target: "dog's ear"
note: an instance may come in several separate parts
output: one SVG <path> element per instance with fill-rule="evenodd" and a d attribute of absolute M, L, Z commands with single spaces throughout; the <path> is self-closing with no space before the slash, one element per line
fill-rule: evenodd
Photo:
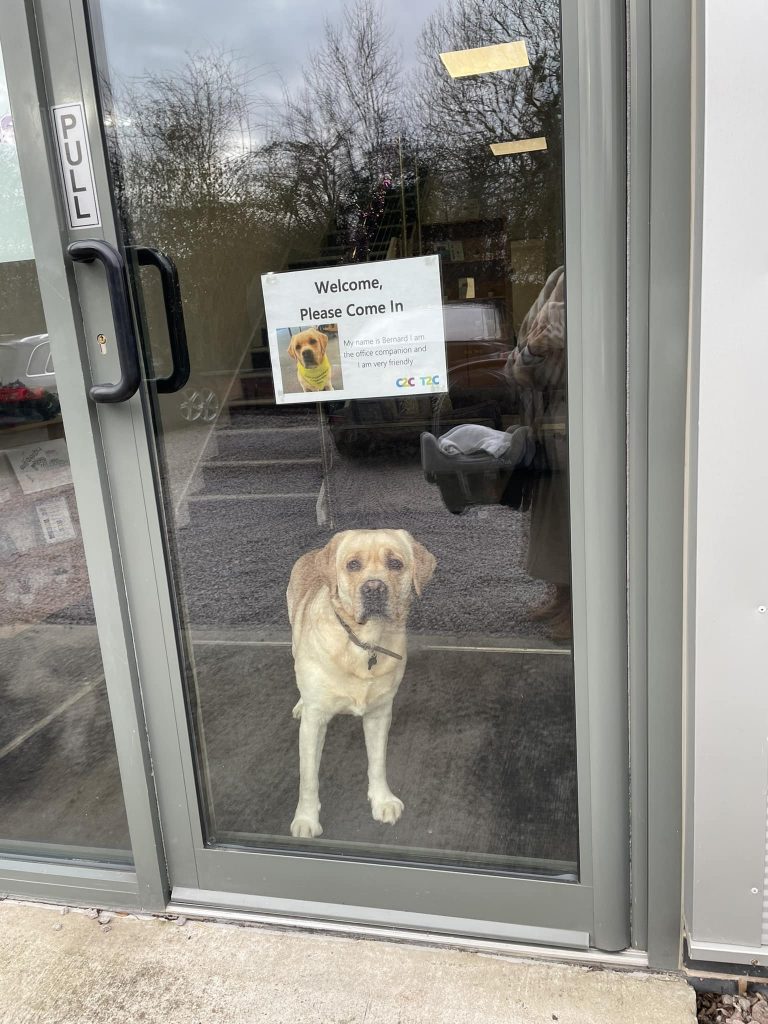
<path fill-rule="evenodd" d="M 295 340 L 293 336 L 287 351 L 289 356 L 295 361 L 297 358 L 297 354 L 295 348 Z"/>
<path fill-rule="evenodd" d="M 420 543 L 414 539 L 408 531 L 400 530 L 399 532 L 406 540 L 411 549 L 413 561 L 413 585 L 417 596 L 421 596 L 422 590 L 430 581 L 434 573 L 437 563 L 436 557 Z"/>
<path fill-rule="evenodd" d="M 315 552 L 315 568 L 317 573 L 328 585 L 332 596 L 336 596 L 338 589 L 338 581 L 336 563 L 336 557 L 340 541 L 344 531 L 338 533 L 321 549 Z"/>
<path fill-rule="evenodd" d="M 328 343 L 328 336 L 323 332 L 318 330 L 317 333 L 319 337 L 319 344 L 320 352 L 321 356 L 324 356 L 326 352 Z"/>
<path fill-rule="evenodd" d="M 413 541 L 413 546 L 414 568 L 413 572 L 414 586 L 417 596 L 420 596 L 424 587 L 429 583 L 434 573 L 437 563 L 435 556 L 430 552 L 419 542 Z"/>

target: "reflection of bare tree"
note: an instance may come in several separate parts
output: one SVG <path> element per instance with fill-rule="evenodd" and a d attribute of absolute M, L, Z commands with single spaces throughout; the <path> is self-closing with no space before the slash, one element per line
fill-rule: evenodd
<path fill-rule="evenodd" d="M 253 120 L 250 77 L 244 63 L 228 52 L 214 51 L 190 55 L 184 64 L 167 72 L 150 74 L 117 86 L 109 118 L 111 159 L 117 201 L 131 241 L 161 248 L 177 263 L 182 284 L 193 369 L 214 369 L 229 366 L 238 358 L 254 326 L 248 312 L 248 293 L 261 272 L 269 267 L 279 248 L 273 202 L 257 180 L 251 160 Z"/>
<path fill-rule="evenodd" d="M 317 251 L 321 239 L 340 242 L 341 255 L 348 249 L 356 224 L 385 175 L 397 166 L 401 89 L 400 62 L 378 0 L 353 0 L 335 25 L 327 21 L 316 51 L 304 61 L 300 85 L 285 89 L 279 106 L 257 95 L 252 73 L 238 56 L 221 50 L 189 55 L 184 64 L 159 73 L 149 73 L 115 87 L 108 118 L 113 175 L 117 200 L 131 240 L 163 249 L 177 262 L 187 309 L 193 367 L 221 362 L 221 350 L 240 345 L 259 312 L 253 313 L 254 283 L 265 269 L 280 269 L 292 253 Z"/>
<path fill-rule="evenodd" d="M 118 189 L 118 198 L 127 200 L 131 219 L 148 225 L 158 210 L 183 206 L 197 208 L 233 203 L 246 208 L 254 205 L 254 189 L 244 157 L 250 147 L 251 118 L 247 74 L 238 60 L 230 53 L 215 51 L 204 54 L 191 54 L 182 66 L 165 73 L 151 73 L 125 84 L 116 91 L 116 108 L 112 115 L 119 147 L 121 173 Z"/>
<path fill-rule="evenodd" d="M 338 25 L 326 20 L 319 48 L 305 61 L 301 87 L 286 91 L 282 107 L 275 114 L 262 155 L 265 185 L 283 210 L 287 210 L 298 223 L 313 222 L 322 233 L 356 206 L 364 205 L 385 174 L 392 174 L 398 163 L 397 141 L 402 131 L 402 79 L 400 59 L 384 20 L 382 8 L 376 0 L 357 0 L 345 7 Z"/>
<path fill-rule="evenodd" d="M 558 0 L 447 0 L 423 27 L 419 43 L 421 69 L 415 85 L 420 112 L 422 143 L 433 173 L 434 199 L 447 219 L 467 217 L 505 217 L 510 238 L 544 238 L 550 266 L 562 262 L 561 167 L 560 13 Z M 478 47 L 515 39 L 526 40 L 530 68 L 451 80 L 438 57 L 440 52 Z M 490 152 L 490 143 L 539 136 L 547 137 L 547 152 L 496 159 Z"/>
<path fill-rule="evenodd" d="M 421 221 L 425 224 L 424 240 L 452 236 L 436 226 L 477 222 L 463 233 L 483 240 L 473 259 L 486 261 L 486 269 L 454 267 L 456 274 L 492 275 L 498 296 L 508 239 L 542 239 L 548 267 L 562 263 L 559 11 L 558 0 L 444 0 L 421 29 L 418 71 L 406 76 L 380 0 L 350 0 L 336 23 L 326 22 L 316 50 L 303 56 L 300 82 L 286 86 L 279 102 L 258 96 L 255 78 L 241 58 L 222 50 L 189 55 L 184 64 L 119 85 L 108 119 L 116 196 L 131 240 L 163 249 L 178 263 L 187 310 L 193 366 L 229 365 L 258 324 L 253 302 L 260 273 L 305 258 L 318 264 L 380 257 L 384 221 L 397 246 L 385 252 L 421 251 Z M 524 38 L 531 58 L 527 69 L 454 80 L 445 72 L 438 53 Z M 490 154 L 490 142 L 546 135 L 548 151 L 499 160 Z M 415 166 L 423 187 L 415 194 Z"/>

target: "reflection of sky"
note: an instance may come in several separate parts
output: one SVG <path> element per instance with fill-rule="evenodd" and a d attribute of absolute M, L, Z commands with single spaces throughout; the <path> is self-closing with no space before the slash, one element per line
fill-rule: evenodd
<path fill-rule="evenodd" d="M 300 83 L 302 66 L 321 41 L 324 20 L 339 22 L 344 5 L 343 0 L 131 0 L 100 0 L 111 72 L 119 77 L 137 77 L 148 71 L 157 72 L 168 70 L 184 61 L 186 53 L 219 48 L 234 51 L 245 59 L 250 69 L 259 75 L 257 87 L 260 92 L 278 91 L 280 78 L 291 88 Z M 423 22 L 439 5 L 437 0 L 385 0 L 384 19 L 407 66 L 413 63 L 417 36 Z"/>
<path fill-rule="evenodd" d="M 18 162 L 3 61 L 0 53 L 0 226 L 0 262 L 33 259 L 32 245 Z"/>
<path fill-rule="evenodd" d="M 2 53 L 0 53 L 0 116 L 8 114 L 10 111 L 10 106 L 3 62 Z"/>

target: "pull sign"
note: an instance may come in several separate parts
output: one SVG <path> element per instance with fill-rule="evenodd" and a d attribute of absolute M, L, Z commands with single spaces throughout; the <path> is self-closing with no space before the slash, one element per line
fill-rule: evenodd
<path fill-rule="evenodd" d="M 91 155 L 85 128 L 85 121 L 82 103 L 72 103 L 53 106 L 52 111 L 58 148 L 64 193 L 66 197 L 70 228 L 98 227 L 101 223 L 92 169 Z"/>

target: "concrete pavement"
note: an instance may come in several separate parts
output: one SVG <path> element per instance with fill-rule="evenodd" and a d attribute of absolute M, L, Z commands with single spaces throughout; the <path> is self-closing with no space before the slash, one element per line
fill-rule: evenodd
<path fill-rule="evenodd" d="M 6 901 L 0 904 L 0 1020 L 5 1024 L 155 1024 L 253 1024 L 508 1024 L 696 1024 L 694 992 L 681 978 L 533 962 L 466 952 L 226 924 L 102 915 L 103 922 L 83 911 L 68 911 Z"/>

